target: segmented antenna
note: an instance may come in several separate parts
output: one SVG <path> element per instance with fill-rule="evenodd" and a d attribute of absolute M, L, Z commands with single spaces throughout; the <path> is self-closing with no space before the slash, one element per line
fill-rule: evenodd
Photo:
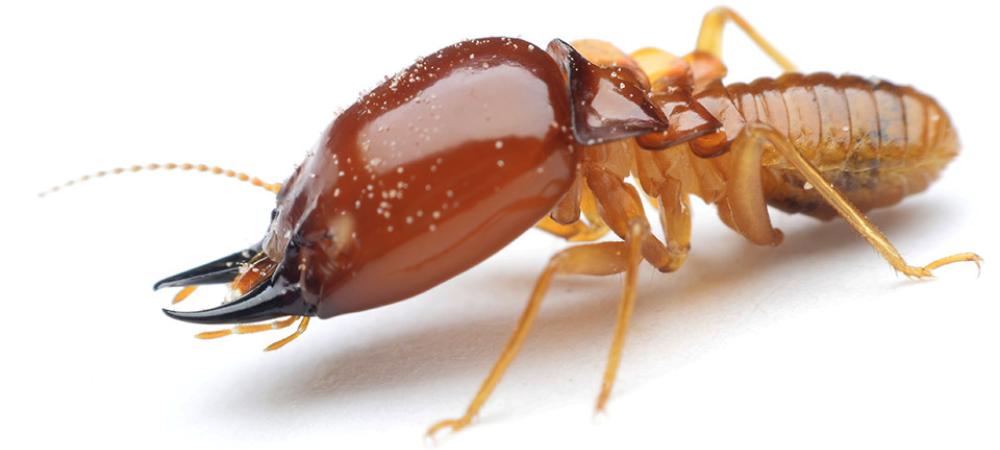
<path fill-rule="evenodd" d="M 128 167 L 120 167 L 109 170 L 100 171 L 70 180 L 61 185 L 54 186 L 48 190 L 38 193 L 39 197 L 43 197 L 77 184 L 97 178 L 102 178 L 106 176 L 144 171 L 165 170 L 197 171 L 234 178 L 240 181 L 249 183 L 254 186 L 260 187 L 273 193 L 277 193 L 281 188 L 281 183 L 267 183 L 256 177 L 252 177 L 244 173 L 222 168 L 217 166 L 210 166 L 202 164 L 180 163 L 174 163 L 158 164 L 154 163 L 145 165 L 135 165 Z"/>

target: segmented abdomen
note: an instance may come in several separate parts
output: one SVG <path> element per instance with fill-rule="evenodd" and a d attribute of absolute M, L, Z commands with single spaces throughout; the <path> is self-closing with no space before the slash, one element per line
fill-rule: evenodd
<path fill-rule="evenodd" d="M 815 74 L 787 74 L 776 79 L 762 78 L 748 84 L 738 83 L 726 87 L 730 98 L 747 122 L 759 121 L 769 124 L 785 136 L 836 186 L 863 210 L 894 204 L 907 195 L 924 190 L 958 151 L 958 138 L 947 115 L 934 99 L 909 87 L 899 86 L 885 81 L 819 73 Z M 832 216 L 833 212 L 788 164 L 771 151 L 764 155 L 766 195 L 770 204 L 791 212 L 800 212 L 823 218 Z"/>

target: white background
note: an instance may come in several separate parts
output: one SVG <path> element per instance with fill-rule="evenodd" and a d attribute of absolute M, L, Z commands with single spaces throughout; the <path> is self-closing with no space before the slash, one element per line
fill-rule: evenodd
<path fill-rule="evenodd" d="M 413 59 L 461 39 L 492 35 L 521 36 L 543 46 L 550 38 L 603 38 L 627 50 L 656 45 L 681 54 L 691 50 L 706 3 L 632 0 L 599 4 L 510 1 L 443 5 L 322 2 L 281 6 L 256 3 L 4 2 L 0 9 L 0 177 L 3 183 L 3 295 L 2 448 L 125 444 L 173 448 L 421 448 L 427 425 L 462 412 L 511 332 L 536 275 L 563 243 L 533 230 L 485 263 L 432 291 L 390 307 L 315 323 L 302 338 L 275 354 L 259 350 L 285 334 L 242 336 L 207 342 L 190 338 L 203 328 L 169 320 L 159 312 L 173 293 L 149 290 L 155 280 L 246 246 L 262 236 L 273 201 L 268 193 L 215 176 L 155 173 L 98 180 L 39 201 L 35 192 L 83 173 L 133 163 L 193 161 L 227 166 L 278 182 L 287 176 L 339 109 Z M 755 248 L 722 226 L 709 208 L 697 204 L 693 254 L 681 272 L 667 276 L 646 268 L 620 374 L 607 415 L 594 420 L 592 410 L 610 338 L 621 277 L 558 280 L 523 351 L 473 427 L 437 443 L 442 448 L 812 448 L 1000 448 L 1000 308 L 997 278 L 998 50 L 997 11 L 986 3 L 836 2 L 733 2 L 735 6 L 802 69 L 877 75 L 931 92 L 947 107 L 960 131 L 965 151 L 928 192 L 871 216 L 914 264 L 959 251 L 979 251 L 987 261 L 979 278 L 973 265 L 947 266 L 934 281 L 916 282 L 897 276 L 847 225 L 774 214 L 787 239 L 780 248 Z M 724 53 L 734 81 L 777 73 L 777 68 L 730 28 Z M 187 308 L 217 305 L 221 291 L 205 290 Z"/>

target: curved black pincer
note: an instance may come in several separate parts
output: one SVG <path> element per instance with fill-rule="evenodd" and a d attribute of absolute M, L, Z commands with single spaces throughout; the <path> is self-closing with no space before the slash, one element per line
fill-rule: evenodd
<path fill-rule="evenodd" d="M 257 244 L 249 248 L 163 279 L 155 283 L 153 289 L 157 290 L 167 287 L 181 287 L 193 285 L 214 284 L 220 284 L 230 282 L 238 275 L 241 264 L 245 263 L 261 251 L 261 245 Z"/>
<path fill-rule="evenodd" d="M 164 313 L 171 318 L 192 323 L 207 324 L 227 324 L 256 322 L 293 315 L 300 316 L 315 316 L 315 307 L 304 302 L 301 296 L 300 288 L 296 286 L 290 286 L 279 278 L 259 285 L 233 302 L 214 308 L 200 311 L 186 312 L 163 309 Z"/>

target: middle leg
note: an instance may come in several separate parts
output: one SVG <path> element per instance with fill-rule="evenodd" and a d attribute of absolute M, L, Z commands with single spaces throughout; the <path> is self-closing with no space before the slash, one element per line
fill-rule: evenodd
<path fill-rule="evenodd" d="M 617 175 L 599 166 L 594 166 L 587 169 L 586 179 L 596 198 L 601 215 L 614 232 L 639 244 L 642 257 L 662 272 L 674 272 L 686 261 L 690 240 L 691 218 L 686 196 L 676 180 L 666 180 L 659 192 L 661 221 L 665 229 L 669 245 L 665 245 L 649 231 L 649 225 L 637 190 Z M 622 302 L 599 396 L 596 407 L 598 411 L 603 410 L 610 396 L 624 348 L 624 338 L 634 301 L 626 290 L 627 301 Z M 634 280 L 626 281 L 634 285 Z"/>
<path fill-rule="evenodd" d="M 677 270 L 686 259 L 690 244 L 691 217 L 686 195 L 681 190 L 680 184 L 674 180 L 668 180 L 659 189 L 658 196 L 661 203 L 661 221 L 669 241 L 674 245 L 666 245 L 651 233 L 647 232 L 642 236 L 642 255 L 645 260 L 662 272 L 672 272 Z M 632 185 L 625 182 L 620 176 L 598 167 L 588 168 L 586 179 L 597 200 L 598 207 L 601 215 L 612 231 L 623 237 L 629 233 L 629 224 L 633 221 L 640 221 L 646 230 L 650 229 L 638 191 Z"/>

